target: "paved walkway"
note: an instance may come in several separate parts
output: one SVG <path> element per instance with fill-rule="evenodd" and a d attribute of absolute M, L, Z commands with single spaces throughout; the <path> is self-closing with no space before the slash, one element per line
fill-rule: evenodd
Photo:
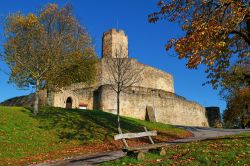
<path fill-rule="evenodd" d="M 243 132 L 250 132 L 250 129 L 226 129 L 214 128 L 198 127 L 180 126 L 176 126 L 176 127 L 184 129 L 189 131 L 193 133 L 194 136 L 188 138 L 175 140 L 170 143 L 184 143 L 193 141 L 202 140 L 219 137 L 222 136 L 230 135 L 234 135 L 239 134 Z"/>
<path fill-rule="evenodd" d="M 120 150 L 119 151 L 115 151 L 99 153 L 89 155 L 81 156 L 75 158 L 51 162 L 49 163 L 42 163 L 35 166 L 82 166 L 95 165 L 103 162 L 108 161 L 114 160 L 126 156 L 124 155 L 127 155 Z M 173 144 L 177 144 L 189 142 L 193 141 L 209 139 L 209 138 L 213 138 L 221 136 L 232 135 L 238 134 L 244 132 L 250 132 L 250 129 L 221 129 L 211 128 L 197 127 L 177 126 L 178 128 L 182 128 L 187 130 L 193 133 L 194 136 L 185 139 L 181 139 L 170 142 L 169 143 Z"/>
<path fill-rule="evenodd" d="M 115 151 L 105 152 L 88 155 L 76 157 L 71 159 L 61 160 L 56 161 L 47 163 L 42 163 L 35 166 L 90 166 L 94 165 L 107 161 L 115 160 L 125 156 L 126 155 L 123 151 L 119 150 L 120 151 Z"/>

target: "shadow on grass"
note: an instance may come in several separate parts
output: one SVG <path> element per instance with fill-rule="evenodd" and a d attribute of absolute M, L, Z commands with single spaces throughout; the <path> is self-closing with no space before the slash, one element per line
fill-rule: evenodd
<path fill-rule="evenodd" d="M 80 110 L 76 110 L 72 109 L 68 110 L 60 108 L 44 107 L 39 110 L 39 114 L 36 118 L 40 121 L 40 128 L 47 130 L 55 130 L 58 135 L 60 139 L 73 140 L 78 140 L 90 143 L 92 141 L 101 141 L 113 139 L 113 135 L 117 134 L 117 116 L 112 114 L 100 111 Z M 143 131 L 143 126 L 136 122 L 125 118 L 121 118 L 121 126 L 124 132 L 136 132 Z"/>

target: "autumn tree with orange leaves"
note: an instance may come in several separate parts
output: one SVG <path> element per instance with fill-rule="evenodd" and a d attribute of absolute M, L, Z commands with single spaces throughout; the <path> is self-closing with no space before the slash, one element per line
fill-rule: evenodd
<path fill-rule="evenodd" d="M 223 114 L 223 120 L 227 127 L 242 127 L 240 128 L 250 127 L 250 88 L 242 88 L 236 92 L 229 98 L 227 103 L 227 107 Z"/>
<path fill-rule="evenodd" d="M 232 67 L 230 71 L 231 71 L 230 76 L 229 74 L 227 78 L 222 78 L 222 87 L 220 91 L 220 94 L 223 99 L 227 102 L 227 106 L 225 111 L 223 113 L 223 118 L 225 127 L 238 127 L 245 128 L 246 126 L 250 126 L 250 61 L 249 61 L 245 63 L 247 64 L 236 65 Z"/>
<path fill-rule="evenodd" d="M 36 14 L 32 14 L 24 15 L 18 12 L 10 15 L 6 18 L 5 29 L 6 42 L 4 44 L 4 58 L 11 71 L 9 81 L 14 83 L 19 87 L 33 87 L 35 90 L 34 111 L 34 115 L 38 114 L 39 96 L 39 91 L 44 88 L 49 89 L 56 90 L 74 83 L 94 81 L 95 75 L 95 69 L 96 55 L 90 37 L 85 28 L 80 25 L 73 15 L 71 6 L 69 5 L 60 8 L 55 4 L 49 4 Z"/>
<path fill-rule="evenodd" d="M 159 10 L 149 15 L 149 23 L 155 23 L 162 19 L 166 19 L 171 22 L 179 22 L 185 34 L 183 37 L 169 40 L 165 47 L 168 51 L 172 46 L 180 59 L 184 58 L 188 60 L 187 65 L 188 68 L 197 68 L 201 63 L 207 66 L 206 70 L 208 81 L 215 89 L 220 85 L 222 79 L 228 76 L 228 72 L 232 65 L 243 64 L 250 58 L 250 2 L 247 0 L 160 0 L 158 3 Z"/>

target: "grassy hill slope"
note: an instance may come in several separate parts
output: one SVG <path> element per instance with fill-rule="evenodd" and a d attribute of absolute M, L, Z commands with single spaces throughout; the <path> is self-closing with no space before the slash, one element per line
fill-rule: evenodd
<path fill-rule="evenodd" d="M 33 104 L 34 98 L 34 94 L 30 93 L 32 94 L 27 95 L 14 97 L 6 100 L 0 103 L 0 105 L 5 106 L 23 106 L 27 107 L 25 106 L 31 107 Z"/>
<path fill-rule="evenodd" d="M 60 108 L 42 108 L 38 116 L 34 118 L 30 110 L 20 107 L 6 107 L 0 106 L 0 165 L 21 165 L 67 157 L 83 154 L 117 149 L 122 147 L 122 143 L 119 141 L 114 141 L 113 137 L 116 133 L 116 117 L 115 115 L 99 111 L 79 110 L 67 110 Z M 167 141 L 173 139 L 186 137 L 190 135 L 190 133 L 172 126 L 159 123 L 153 123 L 130 118 L 121 117 L 121 126 L 124 132 L 136 132 L 143 131 L 143 126 L 146 126 L 150 130 L 156 129 L 160 135 L 155 138 L 156 141 Z M 131 145 L 145 144 L 146 139 L 142 140 L 129 141 L 130 146 Z"/>

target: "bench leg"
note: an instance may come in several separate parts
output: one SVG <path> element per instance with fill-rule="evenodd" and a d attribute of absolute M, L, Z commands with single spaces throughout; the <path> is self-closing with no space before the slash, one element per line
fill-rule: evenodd
<path fill-rule="evenodd" d="M 160 151 L 160 156 L 165 156 L 166 154 L 166 149 L 165 148 L 161 148 Z"/>
<path fill-rule="evenodd" d="M 137 160 L 144 160 L 145 156 L 144 152 L 140 151 L 137 155 Z"/>

